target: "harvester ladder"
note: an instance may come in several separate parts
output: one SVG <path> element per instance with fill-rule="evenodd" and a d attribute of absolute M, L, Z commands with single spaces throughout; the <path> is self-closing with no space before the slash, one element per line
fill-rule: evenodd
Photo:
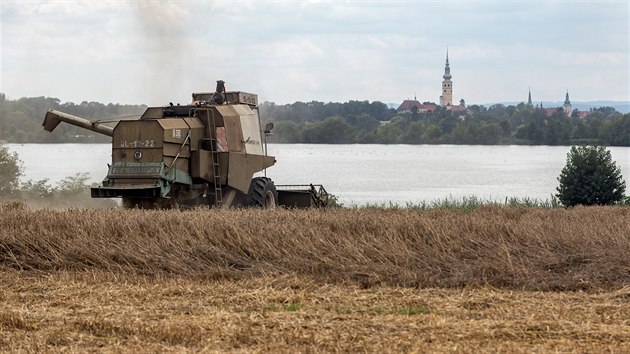
<path fill-rule="evenodd" d="M 215 207 L 223 207 L 223 194 L 221 184 L 221 173 L 219 156 L 218 145 L 218 139 L 216 130 L 216 126 L 213 112 L 211 110 L 207 110 L 208 114 L 208 118 L 211 129 L 211 137 L 213 136 L 210 146 L 211 156 L 212 154 L 213 172 L 213 176 L 215 196 Z"/>

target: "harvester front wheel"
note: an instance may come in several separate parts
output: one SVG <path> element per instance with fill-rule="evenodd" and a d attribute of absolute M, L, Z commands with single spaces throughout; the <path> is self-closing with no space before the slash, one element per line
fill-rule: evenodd
<path fill-rule="evenodd" d="M 275 209 L 278 204 L 278 194 L 274 184 L 270 178 L 262 177 L 257 177 L 252 179 L 249 192 L 247 196 L 247 201 L 246 205 L 251 206 L 260 207 L 268 209 Z"/>
<path fill-rule="evenodd" d="M 132 209 L 136 208 L 141 209 L 157 209 L 164 208 L 164 203 L 157 198 L 140 198 L 122 197 L 122 204 L 123 208 L 128 209 Z"/>

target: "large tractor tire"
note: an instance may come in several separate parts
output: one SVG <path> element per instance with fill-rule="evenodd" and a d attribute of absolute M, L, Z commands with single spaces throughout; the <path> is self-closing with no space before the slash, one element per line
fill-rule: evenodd
<path fill-rule="evenodd" d="M 248 195 L 247 196 L 245 205 L 249 206 L 260 207 L 268 209 L 275 209 L 278 204 L 278 194 L 274 184 L 270 178 L 262 177 L 257 177 L 252 179 Z"/>

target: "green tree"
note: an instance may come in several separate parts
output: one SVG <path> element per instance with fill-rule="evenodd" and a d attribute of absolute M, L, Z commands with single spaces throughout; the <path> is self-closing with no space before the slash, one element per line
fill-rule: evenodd
<path fill-rule="evenodd" d="M 399 127 L 399 126 L 392 122 L 387 124 L 383 125 L 376 129 L 376 139 L 377 143 L 384 144 L 393 144 L 400 143 L 402 138 L 403 132 Z"/>
<path fill-rule="evenodd" d="M 467 126 L 466 126 L 462 123 L 460 123 L 454 128 L 452 132 L 445 137 L 445 143 L 457 144 L 460 143 L 466 143 L 466 138 Z"/>
<path fill-rule="evenodd" d="M 35 181 L 29 180 L 22 184 L 20 192 L 22 198 L 30 199 L 49 198 L 52 196 L 55 191 L 54 187 L 49 183 L 49 179 L 46 178 L 41 180 Z"/>
<path fill-rule="evenodd" d="M 480 135 L 480 130 L 479 125 L 475 122 L 473 121 L 466 125 L 465 133 L 464 138 L 464 142 L 467 144 L 477 144 L 479 143 Z"/>
<path fill-rule="evenodd" d="M 505 120 L 501 120 L 499 123 L 499 125 L 501 129 L 501 135 L 505 136 L 509 136 L 512 132 L 511 127 L 509 121 Z"/>
<path fill-rule="evenodd" d="M 442 135 L 442 132 L 440 128 L 437 124 L 430 124 L 432 125 L 428 126 L 426 130 L 424 135 L 427 141 L 431 143 L 437 143 Z"/>
<path fill-rule="evenodd" d="M 83 172 L 85 173 L 78 173 L 73 176 L 67 176 L 57 184 L 57 192 L 67 196 L 77 195 L 85 193 L 89 191 L 89 186 L 88 182 L 89 178 L 89 173 Z"/>
<path fill-rule="evenodd" d="M 516 133 L 516 137 L 524 140 L 528 140 L 530 144 L 542 144 L 544 136 L 543 135 L 543 131 L 533 122 L 528 123 L 530 124 L 520 126 Z"/>
<path fill-rule="evenodd" d="M 380 126 L 379 121 L 373 117 L 367 114 L 362 114 L 358 116 L 348 116 L 344 117 L 347 123 L 355 127 L 355 128 L 364 132 L 369 132 L 374 130 Z"/>
<path fill-rule="evenodd" d="M 409 130 L 406 133 L 404 138 L 406 143 L 413 144 L 421 144 L 423 141 L 422 137 L 426 128 L 423 122 L 418 121 L 410 124 Z"/>
<path fill-rule="evenodd" d="M 272 130 L 272 134 L 267 141 L 275 143 L 295 143 L 299 141 L 299 129 L 296 123 L 289 121 L 278 121 L 274 123 L 274 129 Z"/>
<path fill-rule="evenodd" d="M 354 129 L 350 124 L 346 123 L 344 119 L 339 117 L 329 117 L 323 121 L 311 123 L 312 122 L 307 122 L 301 132 L 302 142 L 309 143 L 339 144 L 348 143 L 353 143 L 355 134 Z"/>
<path fill-rule="evenodd" d="M 558 194 L 556 195 L 562 204 L 566 206 L 585 205 L 601 205 L 614 204 L 624 200 L 625 182 L 622 177 L 620 169 L 612 159 L 611 152 L 601 146 L 572 146 L 570 151 L 567 155 L 567 161 L 558 178 L 560 184 L 557 188 Z"/>
<path fill-rule="evenodd" d="M 441 120 L 439 124 L 441 133 L 444 134 L 448 134 L 452 132 L 455 128 L 457 125 L 459 121 L 458 117 L 457 119 L 452 113 L 447 115 Z"/>
<path fill-rule="evenodd" d="M 630 114 L 625 114 L 624 116 L 620 116 L 604 121 L 599 128 L 598 135 L 603 142 L 609 145 L 622 146 L 626 146 L 630 145 Z"/>
<path fill-rule="evenodd" d="M 374 129 L 374 131 L 367 132 L 361 131 L 358 132 L 355 139 L 356 143 L 363 144 L 373 144 L 377 143 L 377 138 Z"/>
<path fill-rule="evenodd" d="M 500 140 L 501 134 L 501 127 L 495 122 L 483 125 L 480 130 L 479 142 L 482 144 L 491 145 L 498 144 Z"/>
<path fill-rule="evenodd" d="M 7 147 L 3 146 L 0 146 L 0 198 L 10 197 L 19 191 L 20 184 L 19 180 L 23 173 L 22 164 L 16 152 L 10 153 Z"/>

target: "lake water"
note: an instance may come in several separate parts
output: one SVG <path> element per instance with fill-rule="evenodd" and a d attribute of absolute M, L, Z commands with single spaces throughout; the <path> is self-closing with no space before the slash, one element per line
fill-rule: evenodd
<path fill-rule="evenodd" d="M 399 203 L 427 201 L 448 198 L 476 197 L 500 201 L 508 197 L 548 199 L 558 185 L 557 178 L 566 162 L 566 157 L 569 147 L 563 146 L 478 146 L 456 145 L 330 145 L 308 144 L 269 144 L 269 154 L 276 156 L 278 163 L 267 171 L 267 176 L 272 178 L 276 184 L 323 184 L 330 193 L 337 195 L 340 201 L 346 205 L 360 205 L 368 203 Z M 107 173 L 107 163 L 111 163 L 111 148 L 109 144 L 7 144 L 9 150 L 17 152 L 24 165 L 26 179 L 37 180 L 47 178 L 54 184 L 67 176 L 82 172 L 90 173 L 90 182 L 100 182 Z M 610 150 L 630 189 L 630 147 L 610 147 Z"/>

